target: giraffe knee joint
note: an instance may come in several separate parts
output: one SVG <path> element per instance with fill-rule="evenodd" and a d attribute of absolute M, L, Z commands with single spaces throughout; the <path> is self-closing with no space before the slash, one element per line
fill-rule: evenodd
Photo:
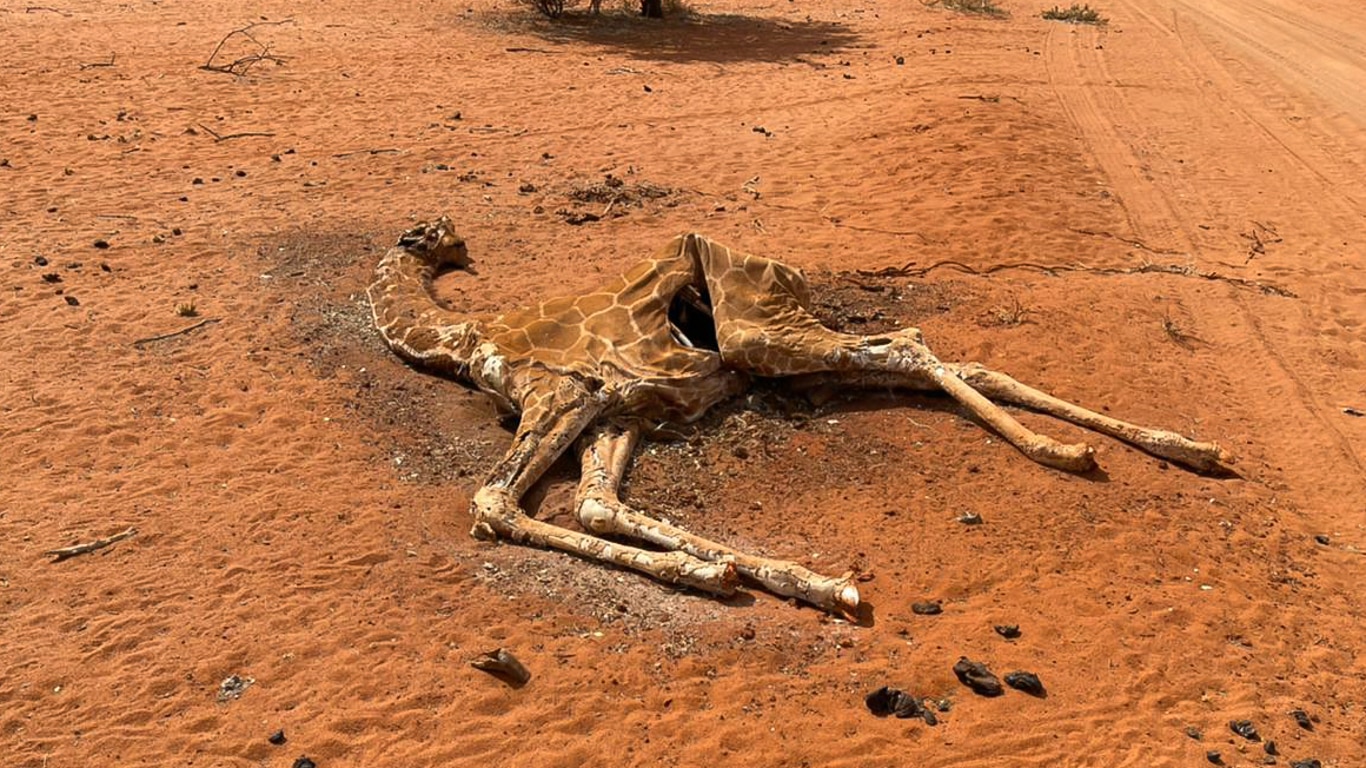
<path fill-rule="evenodd" d="M 483 487 L 476 492 L 471 503 L 471 514 L 474 519 L 471 535 L 480 540 L 494 540 L 500 536 L 511 537 L 516 527 L 515 520 L 521 513 L 514 498 L 503 488 Z"/>
<path fill-rule="evenodd" d="M 609 505 L 603 503 L 600 499 L 593 497 L 586 497 L 580 503 L 578 509 L 578 519 L 585 529 L 597 534 L 612 532 L 615 512 Z"/>

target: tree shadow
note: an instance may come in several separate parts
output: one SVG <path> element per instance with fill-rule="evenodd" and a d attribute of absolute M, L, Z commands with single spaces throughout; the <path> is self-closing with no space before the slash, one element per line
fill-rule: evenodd
<path fill-rule="evenodd" d="M 799 59 L 802 55 L 833 53 L 852 46 L 859 37 L 843 24 L 816 21 L 788 22 L 775 19 L 728 14 L 696 15 L 681 19 L 656 20 L 620 15 L 601 15 L 575 14 L 535 25 L 527 31 L 555 44 L 587 43 L 614 48 L 636 59 L 683 63 L 701 62 L 718 64 L 760 61 L 778 62 Z"/>

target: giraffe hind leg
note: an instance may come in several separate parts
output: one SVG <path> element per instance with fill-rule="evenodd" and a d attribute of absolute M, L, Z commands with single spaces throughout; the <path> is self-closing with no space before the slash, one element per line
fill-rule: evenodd
<path fill-rule="evenodd" d="M 745 577 L 775 594 L 798 599 L 825 610 L 856 620 L 860 601 L 859 593 L 849 577 L 831 578 L 819 575 L 796 563 L 747 554 L 639 513 L 619 501 L 619 489 L 639 437 L 639 428 L 603 425 L 580 439 L 582 477 L 577 495 L 576 506 L 581 524 L 591 532 L 630 538 L 713 563 L 730 563 Z"/>

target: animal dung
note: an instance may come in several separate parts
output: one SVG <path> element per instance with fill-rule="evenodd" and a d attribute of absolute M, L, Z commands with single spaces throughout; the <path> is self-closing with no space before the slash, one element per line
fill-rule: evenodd
<path fill-rule="evenodd" d="M 1029 672 L 1018 671 L 1007 674 L 1004 679 L 1006 684 L 1015 689 L 1036 697 L 1045 698 L 1047 694 L 1045 689 L 1038 676 Z"/>
<path fill-rule="evenodd" d="M 1010 624 L 1004 625 L 995 625 L 993 628 L 996 633 L 1002 637 L 1009 640 L 1017 639 L 1022 635 L 1018 625 Z"/>
<path fill-rule="evenodd" d="M 923 701 L 901 690 L 884 686 L 865 696 L 865 703 L 870 712 L 878 717 L 886 717 L 892 715 L 900 719 L 921 718 L 929 725 L 937 725 L 938 721 L 933 711 L 924 706 Z"/>
<path fill-rule="evenodd" d="M 1230 721 L 1229 726 L 1232 732 L 1246 739 L 1253 741 L 1260 741 L 1261 738 L 1254 724 L 1249 720 L 1238 720 L 1234 721 Z"/>
<path fill-rule="evenodd" d="M 913 603 L 911 607 L 913 613 L 919 615 L 940 615 L 943 611 L 942 605 L 940 601 L 925 601 Z"/>
<path fill-rule="evenodd" d="M 972 661 L 965 657 L 960 657 L 959 661 L 954 665 L 953 670 L 959 681 L 979 695 L 990 697 L 1000 696 L 1004 693 L 1004 689 L 999 679 L 982 663 Z"/>

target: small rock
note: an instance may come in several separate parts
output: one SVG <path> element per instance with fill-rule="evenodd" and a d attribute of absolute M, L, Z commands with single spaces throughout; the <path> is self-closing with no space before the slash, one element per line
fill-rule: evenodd
<path fill-rule="evenodd" d="M 899 55 L 895 57 L 895 63 L 899 66 L 904 65 L 905 61 L 904 57 Z"/>
<path fill-rule="evenodd" d="M 1290 768 L 1322 768 L 1322 764 L 1320 760 L 1311 758 L 1309 760 L 1291 761 Z"/>
<path fill-rule="evenodd" d="M 879 718 L 893 715 L 899 719 L 922 718 L 929 726 L 938 725 L 937 717 L 924 705 L 924 701 L 897 689 L 884 686 L 865 696 L 865 703 L 870 712 Z"/>
<path fill-rule="evenodd" d="M 94 248 L 103 250 L 109 248 L 110 244 L 106 241 L 102 239 L 98 239 L 94 241 L 93 246 Z"/>
<path fill-rule="evenodd" d="M 1188 726 L 1185 730 L 1185 734 L 1191 739 L 1199 741 L 1203 739 L 1203 732 L 1198 728 L 1194 726 Z"/>
<path fill-rule="evenodd" d="M 40 255 L 34 258 L 34 263 L 38 266 L 42 267 L 48 265 L 49 263 L 48 259 Z"/>
<path fill-rule="evenodd" d="M 1329 536 L 1323 534 L 1319 534 L 1314 536 L 1314 540 L 1319 544 L 1324 546 L 1328 546 L 1331 540 Z"/>
<path fill-rule="evenodd" d="M 911 608 L 914 614 L 921 615 L 937 615 L 942 614 L 943 610 L 940 601 L 926 601 L 912 604 Z"/>
<path fill-rule="evenodd" d="M 984 521 L 980 514 L 973 512 L 971 513 L 965 513 L 956 518 L 957 522 L 966 525 L 973 526 L 983 524 Z"/>
<path fill-rule="evenodd" d="M 953 670 L 959 681 L 980 695 L 990 697 L 1000 696 L 1005 692 L 999 680 L 985 665 L 979 662 L 974 662 L 961 656 L 959 661 L 954 665 Z"/>
<path fill-rule="evenodd" d="M 40 276 L 44 282 L 51 283 L 59 283 L 63 281 L 59 273 L 45 273 Z"/>
<path fill-rule="evenodd" d="M 1006 639 L 1017 639 L 1022 635 L 1018 625 L 1007 624 L 1005 625 L 995 625 L 993 628 L 997 634 Z"/>
<path fill-rule="evenodd" d="M 281 729 L 271 734 L 268 738 L 269 743 L 278 746 L 286 743 L 287 739 L 285 732 Z"/>
<path fill-rule="evenodd" d="M 66 303 L 70 306 L 79 306 L 80 304 L 79 300 L 73 296 L 64 296 Z"/>
<path fill-rule="evenodd" d="M 306 756 L 301 756 L 294 761 L 293 768 L 317 768 L 316 763 Z"/>
<path fill-rule="evenodd" d="M 1273 756 L 1278 754 L 1277 743 L 1273 740 L 1269 740 L 1264 743 L 1264 751 L 1269 755 Z"/>
<path fill-rule="evenodd" d="M 1229 726 L 1234 733 L 1246 739 L 1253 741 L 1261 741 L 1260 736 L 1254 724 L 1249 720 L 1239 720 L 1235 721 L 1230 721 Z"/>
<path fill-rule="evenodd" d="M 1206 753 L 1206 759 L 1211 763 L 1215 765 L 1224 765 L 1223 759 L 1221 753 L 1216 750 L 1211 750 Z"/>
<path fill-rule="evenodd" d="M 1314 729 L 1312 721 L 1308 714 L 1303 710 L 1297 709 L 1291 711 L 1289 714 L 1297 723 L 1303 729 L 1312 731 Z"/>
<path fill-rule="evenodd" d="M 1030 695 L 1042 698 L 1046 697 L 1046 690 L 1036 674 L 1022 671 L 1008 673 L 1004 678 L 1007 685 Z"/>

